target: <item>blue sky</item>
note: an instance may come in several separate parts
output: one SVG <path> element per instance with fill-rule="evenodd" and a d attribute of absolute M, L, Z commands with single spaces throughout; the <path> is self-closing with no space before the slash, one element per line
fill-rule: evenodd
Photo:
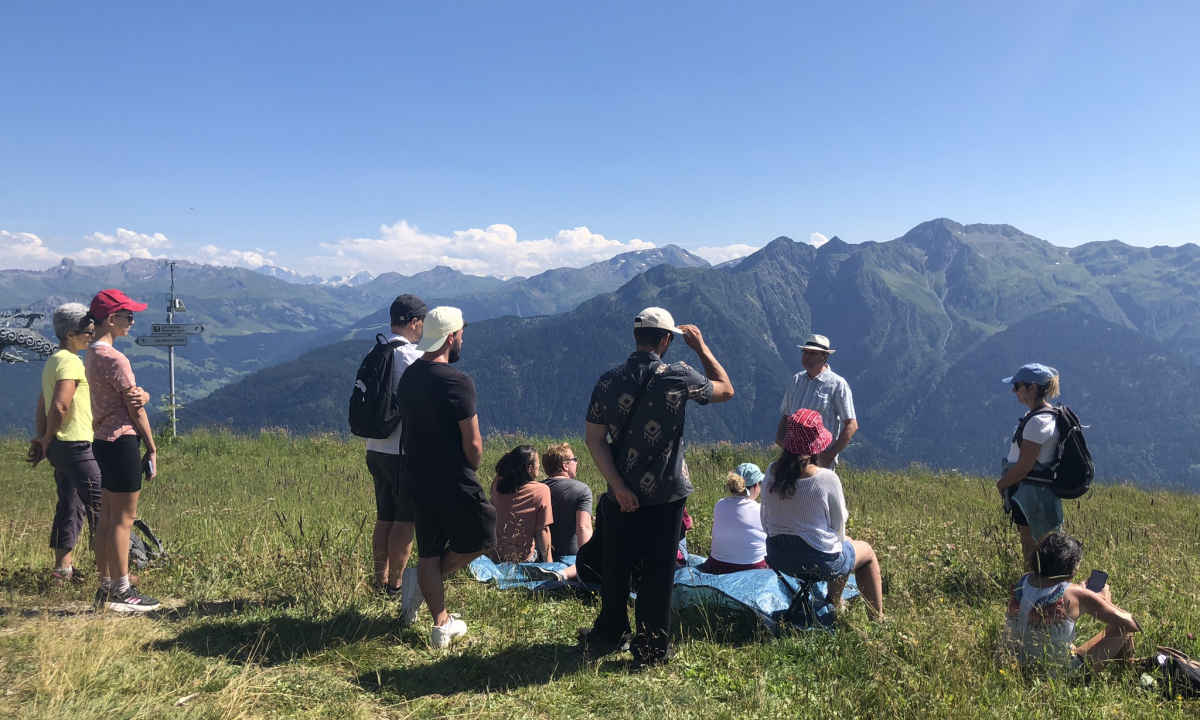
<path fill-rule="evenodd" d="M 321 274 L 392 270 L 408 274 L 442 261 L 476 273 L 529 274 L 543 265 L 581 264 L 628 249 L 675 243 L 719 259 L 784 235 L 803 240 L 815 232 L 853 242 L 890 239 L 931 218 L 1010 224 L 1062 246 L 1116 238 L 1138 246 L 1200 241 L 1200 4 L 1190 2 L 707 3 L 207 3 L 4 3 L 0 9 L 0 267 L 47 267 L 66 254 L 85 262 L 165 255 L 253 266 L 263 261 Z"/>

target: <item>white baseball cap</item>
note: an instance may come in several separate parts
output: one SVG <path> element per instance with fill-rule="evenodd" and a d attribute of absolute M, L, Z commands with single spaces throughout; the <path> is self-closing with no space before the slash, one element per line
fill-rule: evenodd
<path fill-rule="evenodd" d="M 418 351 L 425 353 L 439 351 L 449 336 L 466 326 L 460 309 L 448 306 L 439 306 L 428 312 L 425 317 L 423 337 L 415 346 Z"/>
<path fill-rule="evenodd" d="M 657 307 L 649 307 L 640 312 L 634 319 L 634 328 L 653 328 L 667 331 L 682 335 L 683 331 L 676 327 L 672 316 L 667 310 Z"/>

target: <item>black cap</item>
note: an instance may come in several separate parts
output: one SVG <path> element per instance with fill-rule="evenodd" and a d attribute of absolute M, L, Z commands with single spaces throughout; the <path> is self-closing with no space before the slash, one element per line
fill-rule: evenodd
<path fill-rule="evenodd" d="M 405 324 L 414 318 L 424 316 L 427 312 L 427 307 L 424 301 L 416 295 L 406 294 L 398 297 L 394 300 L 390 308 L 390 318 L 393 325 Z"/>

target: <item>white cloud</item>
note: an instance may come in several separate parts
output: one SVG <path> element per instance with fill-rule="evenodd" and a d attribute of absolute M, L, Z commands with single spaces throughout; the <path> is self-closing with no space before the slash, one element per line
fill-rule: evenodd
<path fill-rule="evenodd" d="M 809 244 L 816 248 L 818 248 L 828 242 L 828 238 L 819 232 L 812 232 L 809 239 Z"/>
<path fill-rule="evenodd" d="M 39 237 L 31 233 L 0 231 L 0 269 L 20 269 L 43 270 L 60 262 L 63 256 L 59 253 L 47 247 Z"/>
<path fill-rule="evenodd" d="M 196 262 L 214 265 L 240 267 L 255 269 L 263 265 L 275 265 L 266 255 L 274 255 L 274 252 L 266 253 L 260 248 L 250 251 L 244 251 L 232 249 L 226 249 L 211 244 L 200 247 L 198 253 L 187 258 Z"/>
<path fill-rule="evenodd" d="M 690 251 L 715 265 L 738 258 L 748 256 L 761 248 L 745 244 L 734 244 L 726 246 L 703 247 Z"/>
<path fill-rule="evenodd" d="M 310 272 L 326 275 L 335 272 L 345 275 L 368 269 L 374 274 L 391 270 L 407 275 L 442 265 L 473 275 L 528 276 L 559 267 L 578 267 L 610 258 L 619 253 L 655 248 L 654 244 L 636 238 L 624 242 L 606 238 L 583 227 L 560 231 L 552 238 L 520 240 L 515 229 L 505 224 L 494 224 L 486 228 L 456 231 L 450 236 L 421 233 L 416 226 L 401 221 L 392 226 L 381 226 L 379 238 L 355 238 L 320 244 L 331 255 L 308 257 L 295 264 Z"/>

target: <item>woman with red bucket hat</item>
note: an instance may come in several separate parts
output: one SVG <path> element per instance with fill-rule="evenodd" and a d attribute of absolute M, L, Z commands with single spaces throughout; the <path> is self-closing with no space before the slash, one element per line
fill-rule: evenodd
<path fill-rule="evenodd" d="M 841 482 L 835 471 L 818 466 L 817 456 L 832 443 L 832 435 L 823 425 L 820 415 L 811 409 L 800 409 L 787 418 L 783 450 L 778 460 L 768 466 L 762 496 L 762 525 L 767 534 L 767 560 L 771 567 L 785 574 L 796 576 L 816 576 L 828 583 L 827 597 L 839 611 L 842 605 L 841 593 L 852 571 L 873 620 L 883 621 L 881 575 L 878 561 L 871 544 L 846 537 L 845 526 L 848 516 Z"/>
<path fill-rule="evenodd" d="M 143 474 L 153 479 L 156 468 L 156 448 L 145 409 L 127 401 L 127 391 L 136 384 L 129 360 L 113 346 L 114 340 L 127 335 L 134 322 L 134 313 L 146 310 L 147 304 L 133 301 L 117 289 L 106 289 L 97 294 L 90 303 L 90 313 L 95 323 L 95 334 L 85 356 L 85 370 L 91 393 L 94 432 L 93 453 L 101 473 L 101 510 L 96 533 L 96 553 L 100 586 L 96 595 L 97 609 L 106 608 L 121 612 L 145 612 L 158 608 L 159 601 L 141 594 L 131 583 L 129 573 L 130 531 L 136 515 Z M 146 446 L 144 456 L 139 448 L 139 440 Z"/>

